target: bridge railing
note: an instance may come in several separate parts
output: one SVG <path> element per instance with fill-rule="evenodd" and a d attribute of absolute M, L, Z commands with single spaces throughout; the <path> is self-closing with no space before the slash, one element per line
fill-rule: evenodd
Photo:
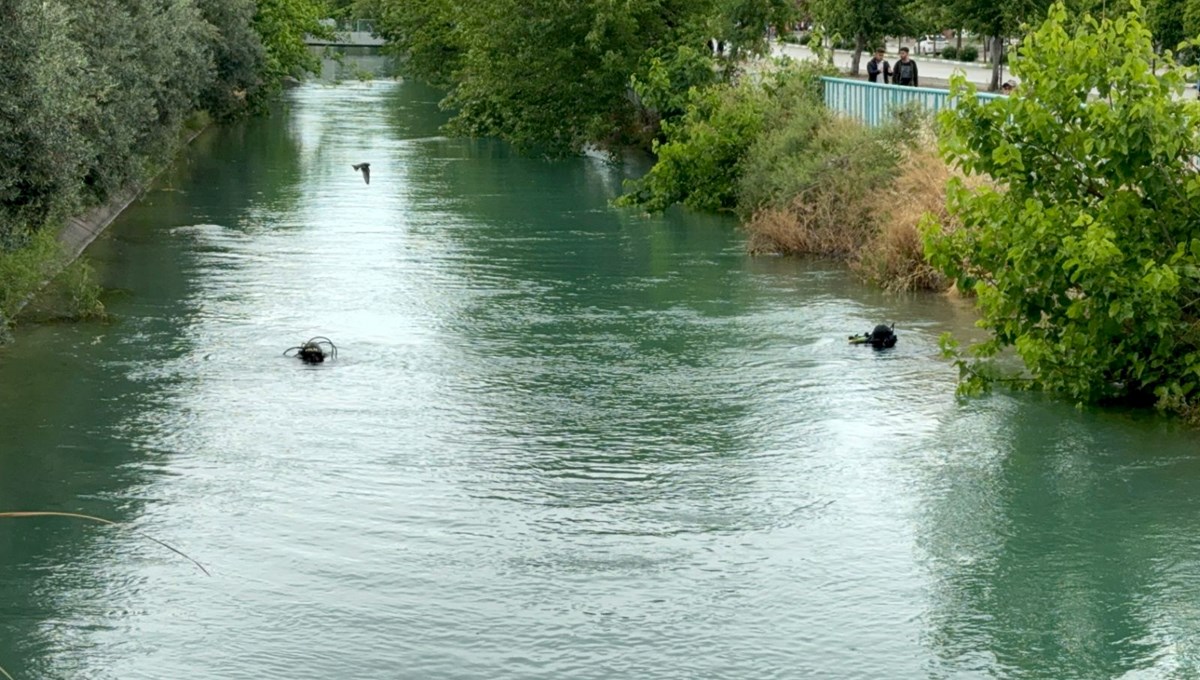
<path fill-rule="evenodd" d="M 947 90 L 908 87 L 842 78 L 822 77 L 825 103 L 831 110 L 856 119 L 870 126 L 877 126 L 887 121 L 893 109 L 915 103 L 923 109 L 934 112 L 954 106 Z M 994 99 L 1002 95 L 978 92 L 977 97 L 981 99 Z"/>

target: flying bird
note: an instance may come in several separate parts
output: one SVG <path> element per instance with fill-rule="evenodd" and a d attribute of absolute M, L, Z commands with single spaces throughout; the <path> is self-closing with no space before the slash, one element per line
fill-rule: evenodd
<path fill-rule="evenodd" d="M 369 183 L 370 168 L 369 170 L 370 163 L 363 162 L 365 163 L 353 164 L 352 166 L 355 171 L 361 170 L 364 180 L 368 185 Z"/>

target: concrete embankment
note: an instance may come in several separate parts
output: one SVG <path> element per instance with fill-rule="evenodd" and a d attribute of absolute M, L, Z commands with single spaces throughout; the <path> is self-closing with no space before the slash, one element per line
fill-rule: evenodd
<path fill-rule="evenodd" d="M 69 219 L 58 232 L 58 239 L 67 255 L 63 266 L 72 262 L 135 200 L 152 184 L 157 174 L 140 183 L 130 186 L 119 192 L 103 205 L 95 207 L 82 215 Z M 183 141 L 181 148 L 186 147 L 208 127 L 206 126 L 189 134 Z"/>
<path fill-rule="evenodd" d="M 97 207 L 81 215 L 68 219 L 58 233 L 58 239 L 66 255 L 64 266 L 72 262 L 135 200 L 142 194 L 144 186 L 131 186 L 117 193 L 105 204 Z M 59 272 L 56 271 L 51 274 L 50 279 Z"/>
<path fill-rule="evenodd" d="M 154 182 L 156 175 L 131 185 L 113 195 L 108 201 L 66 221 L 58 231 L 56 237 L 62 248 L 64 256 L 49 267 L 39 289 L 43 288 L 81 255 L 88 246 L 133 202 Z M 0 310 L 0 345 L 11 340 L 8 322 Z M 14 316 L 19 315 L 39 291 L 34 291 L 15 307 Z M 183 141 L 181 148 L 189 145 L 206 127 L 190 133 Z"/>

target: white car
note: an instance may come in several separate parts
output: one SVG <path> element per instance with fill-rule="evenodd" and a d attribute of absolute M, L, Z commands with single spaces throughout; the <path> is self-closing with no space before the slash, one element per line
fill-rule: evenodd
<path fill-rule="evenodd" d="M 944 36 L 935 34 L 936 35 L 928 35 L 920 39 L 916 44 L 916 51 L 918 54 L 933 55 L 941 52 L 949 44 L 947 40 Z"/>

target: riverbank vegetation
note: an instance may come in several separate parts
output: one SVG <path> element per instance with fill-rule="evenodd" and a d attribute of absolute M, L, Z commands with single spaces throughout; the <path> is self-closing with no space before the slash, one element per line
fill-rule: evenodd
<path fill-rule="evenodd" d="M 988 175 L 995 186 L 970 189 L 952 181 L 949 206 L 963 226 L 948 232 L 931 223 L 925 235 L 932 264 L 978 296 L 981 324 L 992 338 L 958 357 L 968 391 L 1002 380 L 1062 393 L 1082 402 L 1152 403 L 1196 418 L 1200 413 L 1200 182 L 1195 159 L 1200 158 L 1200 115 L 1195 102 L 1182 99 L 1184 77 L 1168 55 L 1159 55 L 1138 10 L 1117 19 L 1074 19 L 1063 5 L 1055 5 L 1045 23 L 1024 42 L 1013 69 L 1022 77 L 1019 95 L 984 104 L 970 95 L 974 89 L 959 78 L 954 85 L 961 107 L 941 116 L 945 156 L 967 175 Z M 988 360 L 1011 348 L 1027 368 L 1020 376 L 1002 376 Z"/>
<path fill-rule="evenodd" d="M 1200 177 L 1200 109 L 1183 95 L 1184 76 L 1169 53 L 1159 52 L 1139 6 L 1119 18 L 1075 17 L 1064 4 L 1055 4 L 1039 29 L 1026 37 L 1012 65 L 1022 84 L 1014 96 L 981 101 L 963 77 L 954 81 L 959 108 L 943 113 L 932 128 L 904 110 L 892 123 L 870 130 L 830 115 L 799 83 L 817 67 L 788 66 L 753 84 L 717 84 L 693 93 L 681 122 L 665 126 L 657 164 L 621 201 L 658 211 L 675 202 L 698 208 L 728 210 L 742 216 L 754 249 L 842 257 L 865 277 L 891 289 L 954 287 L 975 297 L 991 339 L 961 353 L 950 339 L 945 346 L 962 370 L 964 391 L 980 390 L 998 381 L 1063 394 L 1084 403 L 1153 404 L 1200 421 Z M 1016 375 L 1001 372 L 993 358 L 1013 353 L 1024 365 Z M 940 138 L 940 156 L 928 135 Z"/>
<path fill-rule="evenodd" d="M 945 289 L 950 282 L 926 263 L 918 225 L 927 210 L 945 213 L 945 180 L 951 172 L 936 152 L 931 119 L 914 109 L 896 110 L 890 123 L 874 129 L 835 115 L 823 105 L 820 77 L 836 73 L 822 62 L 785 63 L 754 78 L 692 89 L 681 117 L 663 124 L 663 140 L 653 146 L 658 161 L 644 177 L 630 183 L 618 203 L 656 212 L 678 203 L 700 210 L 737 213 L 748 233 L 751 252 L 826 256 L 846 260 L 863 277 L 891 290 Z"/>
<path fill-rule="evenodd" d="M 4 30 L 0 37 L 0 236 L 0 320 L 10 317 L 48 277 L 61 267 L 61 254 L 46 235 L 57 231 L 66 219 L 153 175 L 177 151 L 185 124 L 208 117 L 223 120 L 259 110 L 278 87 L 279 76 L 300 73 L 313 64 L 303 41 L 305 32 L 319 32 L 323 4 L 318 0 L 94 0 L 83 2 L 10 0 L 0 10 Z M 95 310 L 89 299 L 80 311 Z"/>
<path fill-rule="evenodd" d="M 793 0 L 633 0 L 621 3 L 587 0 L 566 3 L 548 0 L 496 0 L 486 3 L 465 3 L 436 0 L 419 3 L 406 0 L 363 0 L 359 5 L 400 58 L 407 74 L 449 89 L 444 105 L 454 113 L 450 130 L 459 134 L 500 137 L 527 151 L 553 155 L 576 152 L 590 144 L 647 143 L 658 134 L 657 124 L 680 113 L 679 104 L 690 88 L 733 77 L 743 55 L 766 53 L 766 26 L 784 26 L 796 16 Z M 715 60 L 709 42 L 720 45 L 722 56 Z"/>
<path fill-rule="evenodd" d="M 565 9 L 557 3 L 523 2 L 518 12 L 510 0 L 482 7 L 439 0 L 421 4 L 390 0 L 362 0 L 356 7 L 375 22 L 409 75 L 448 88 L 443 106 L 452 111 L 451 133 L 504 138 L 525 151 L 550 155 L 576 152 L 588 146 L 641 145 L 655 152 L 657 162 L 646 176 L 631 185 L 619 202 L 654 212 L 678 203 L 697 210 L 735 212 L 746 222 L 755 251 L 832 255 L 849 261 L 864 277 L 892 289 L 943 288 L 949 283 L 923 260 L 916 206 L 944 204 L 942 183 L 919 185 L 907 177 L 901 190 L 892 181 L 907 170 L 922 178 L 949 172 L 934 154 L 920 155 L 918 139 L 929 143 L 930 123 L 911 110 L 878 131 L 833 117 L 822 104 L 819 76 L 838 73 L 819 61 L 780 67 L 763 61 L 768 26 L 784 28 L 800 15 L 795 3 L 766 0 L 610 4 L 584 1 Z M 857 27 L 871 37 L 898 19 L 889 14 Z M 810 12 L 834 7 L 837 3 L 810 3 Z M 879 223 L 893 224 L 879 234 Z"/>

